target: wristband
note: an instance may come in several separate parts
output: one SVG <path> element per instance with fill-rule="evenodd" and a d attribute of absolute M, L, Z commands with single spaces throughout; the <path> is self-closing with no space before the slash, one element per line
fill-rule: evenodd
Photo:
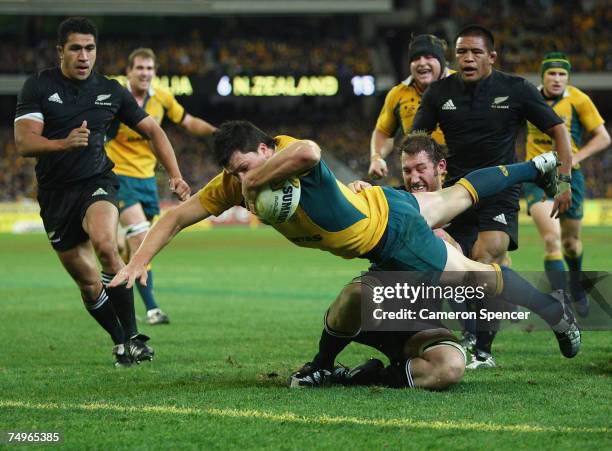
<path fill-rule="evenodd" d="M 381 161 L 385 162 L 385 160 L 382 156 L 378 154 L 373 154 L 375 155 L 371 155 L 371 162 L 377 161 L 379 160 L 383 160 Z"/>
<path fill-rule="evenodd" d="M 566 174 L 559 174 L 558 177 L 559 182 L 562 182 L 571 183 L 571 176 Z"/>

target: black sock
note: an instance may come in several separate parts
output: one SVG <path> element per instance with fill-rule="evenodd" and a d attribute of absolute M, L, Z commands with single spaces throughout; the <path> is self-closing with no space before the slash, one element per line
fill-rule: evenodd
<path fill-rule="evenodd" d="M 410 369 L 410 359 L 406 360 L 398 361 L 392 363 L 381 371 L 380 382 L 385 386 L 393 388 L 414 387 L 414 383 L 412 377 Z"/>
<path fill-rule="evenodd" d="M 125 284 L 111 288 L 106 287 L 106 292 L 122 325 L 126 335 L 126 338 L 131 338 L 138 334 L 136 323 L 134 305 L 133 290 L 127 288 Z M 113 279 L 114 275 L 102 272 L 102 279 L 105 286 Z"/>
<path fill-rule="evenodd" d="M 536 313 L 546 321 L 551 326 L 557 325 L 563 316 L 563 307 L 560 302 L 548 294 L 542 293 L 526 280 L 522 278 L 519 274 L 506 267 L 501 267 L 501 275 L 503 278 L 503 288 L 501 295 L 503 299 L 510 303 L 526 307 Z"/>
<path fill-rule="evenodd" d="M 321 368 L 332 369 L 337 355 L 352 341 L 352 337 L 348 337 L 331 330 L 327 324 L 327 313 L 324 319 L 326 327 L 323 329 L 319 343 L 319 351 L 313 360 L 313 364 Z"/>
<path fill-rule="evenodd" d="M 96 300 L 90 302 L 83 300 L 85 307 L 89 313 L 109 334 L 115 344 L 121 344 L 125 342 L 125 336 L 124 331 L 118 319 L 115 311 L 109 299 L 107 294 L 103 288 L 100 294 Z"/>
<path fill-rule="evenodd" d="M 497 331 L 495 330 L 489 330 L 485 331 L 480 331 L 476 333 L 477 340 L 475 345 L 475 349 L 486 353 L 491 354 L 492 344 L 496 335 Z"/>

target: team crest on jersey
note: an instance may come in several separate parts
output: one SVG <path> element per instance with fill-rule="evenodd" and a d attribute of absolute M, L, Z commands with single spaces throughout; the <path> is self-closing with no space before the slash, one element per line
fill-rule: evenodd
<path fill-rule="evenodd" d="M 495 97 L 491 105 L 491 108 L 500 109 L 508 109 L 510 108 L 509 104 L 501 104 L 504 102 L 508 100 L 510 96 L 503 96 L 499 97 Z"/>
<path fill-rule="evenodd" d="M 110 98 L 111 96 L 111 94 L 100 94 L 102 95 L 98 95 L 94 103 L 97 105 L 107 106 L 111 106 L 113 104 L 110 102 L 103 102 L 106 100 Z"/>

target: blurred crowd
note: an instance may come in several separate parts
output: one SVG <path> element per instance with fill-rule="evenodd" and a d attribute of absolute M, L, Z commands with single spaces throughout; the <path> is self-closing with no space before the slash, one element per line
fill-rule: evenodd
<path fill-rule="evenodd" d="M 259 123 L 263 130 L 272 135 L 287 134 L 300 138 L 315 140 L 322 148 L 324 157 L 329 154 L 346 165 L 359 177 L 366 177 L 369 161 L 369 143 L 371 130 L 368 124 L 357 124 L 350 122 L 336 124 L 328 122 L 278 125 L 268 126 Z M 19 157 L 16 152 L 11 127 L 0 128 L 0 201 L 11 201 L 36 197 L 36 185 L 34 173 L 35 159 Z M 173 125 L 165 128 L 174 147 L 185 178 L 194 191 L 199 189 L 219 172 L 219 167 L 213 163 L 210 151 L 211 140 L 195 138 Z M 582 166 L 586 179 L 586 198 L 612 198 L 612 154 L 607 151 L 587 160 Z M 398 156 L 395 152 L 387 159 L 391 176 L 384 180 L 384 184 L 401 185 L 401 169 Z M 167 178 L 162 168 L 157 172 L 161 198 L 171 199 L 171 194 L 167 187 Z"/>
<path fill-rule="evenodd" d="M 568 54 L 575 72 L 612 71 L 612 6 L 609 0 L 507 0 L 494 2 L 481 0 L 438 0 L 434 23 L 439 23 L 441 19 L 449 19 L 461 25 L 469 23 L 478 23 L 487 27 L 494 32 L 499 57 L 498 66 L 504 71 L 518 73 L 539 72 L 539 62 L 543 53 L 551 51 L 562 51 Z"/>

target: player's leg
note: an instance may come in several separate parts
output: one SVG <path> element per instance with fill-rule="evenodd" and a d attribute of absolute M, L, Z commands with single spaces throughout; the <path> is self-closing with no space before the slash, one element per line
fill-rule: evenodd
<path fill-rule="evenodd" d="M 544 267 L 547 277 L 552 289 L 556 290 L 560 289 L 565 290 L 567 286 L 566 278 L 566 274 L 561 251 L 561 229 L 559 219 L 549 217 L 553 207 L 553 202 L 549 200 L 541 202 L 534 202 L 529 208 L 529 212 L 544 244 Z"/>
<path fill-rule="evenodd" d="M 573 357 L 578 353 L 580 346 L 580 333 L 570 309 L 565 303 L 563 298 L 559 299 L 552 295 L 542 293 L 511 269 L 494 264 L 485 264 L 471 260 L 466 257 L 449 244 L 445 243 L 447 248 L 447 260 L 441 280 L 442 283 L 459 285 L 463 284 L 483 287 L 487 296 L 499 296 L 506 302 L 528 308 L 544 319 L 551 327 L 555 333 L 562 353 L 569 358 Z"/>
<path fill-rule="evenodd" d="M 324 327 L 319 342 L 319 349 L 312 361 L 307 363 L 292 375 L 289 382 L 291 387 L 311 387 L 325 384 L 332 373 L 335 360 L 337 356 L 352 340 L 359 332 L 361 327 L 361 302 L 362 296 L 372 296 L 371 289 L 377 282 L 372 277 L 356 277 L 346 285 L 326 312 L 324 316 Z"/>
<path fill-rule="evenodd" d="M 584 192 L 584 177 L 580 170 L 573 169 L 571 186 L 572 188 L 572 204 L 570 208 L 563 216 L 561 220 L 561 237 L 564 256 L 570 272 L 570 289 L 576 310 L 579 315 L 584 316 L 588 315 L 588 301 L 583 287 L 581 283 L 581 277 L 583 257 L 583 247 L 581 239 L 581 223 L 583 216 Z"/>
<path fill-rule="evenodd" d="M 527 162 L 481 169 L 470 173 L 454 185 L 435 192 L 419 193 L 414 194 L 419 204 L 421 213 L 425 218 L 430 227 L 434 228 L 443 226 L 448 223 L 455 217 L 477 203 L 480 199 L 492 196 L 519 183 L 526 182 L 535 182 L 541 185 L 554 183 L 554 187 L 556 191 L 556 176 L 557 158 L 551 153 L 545 153 Z"/>
<path fill-rule="evenodd" d="M 122 210 L 119 217 L 122 225 L 125 229 L 127 242 L 130 255 L 133 255 L 143 241 L 151 225 L 140 203 L 136 203 Z M 156 301 L 153 291 L 153 275 L 150 267 L 148 270 L 147 284 L 144 285 L 137 281 L 136 286 L 147 310 L 146 319 L 147 324 L 153 325 L 169 323 L 169 318 L 159 307 Z"/>
<path fill-rule="evenodd" d="M 86 206 L 82 227 L 89 236 L 95 252 L 102 267 L 102 280 L 105 285 L 109 283 L 117 272 L 123 267 L 124 263 L 119 254 L 116 240 L 118 220 L 118 211 L 116 206 L 108 200 L 98 200 Z M 106 291 L 121 323 L 128 339 L 126 345 L 130 354 L 136 361 L 151 360 L 153 356 L 153 350 L 145 344 L 149 337 L 138 334 L 135 317 L 133 297 L 133 291 L 124 285 L 112 288 L 106 287 Z"/>
<path fill-rule="evenodd" d="M 466 361 L 465 351 L 450 331 L 444 328 L 434 328 L 420 331 L 415 333 L 403 344 L 404 350 L 385 368 L 383 363 L 377 359 L 371 359 L 352 369 L 335 373 L 332 380 L 343 385 L 381 385 L 393 388 L 412 388 L 416 387 L 434 390 L 444 390 L 457 383 L 462 379 L 464 373 Z M 402 333 L 394 333 L 398 340 L 402 340 Z"/>

